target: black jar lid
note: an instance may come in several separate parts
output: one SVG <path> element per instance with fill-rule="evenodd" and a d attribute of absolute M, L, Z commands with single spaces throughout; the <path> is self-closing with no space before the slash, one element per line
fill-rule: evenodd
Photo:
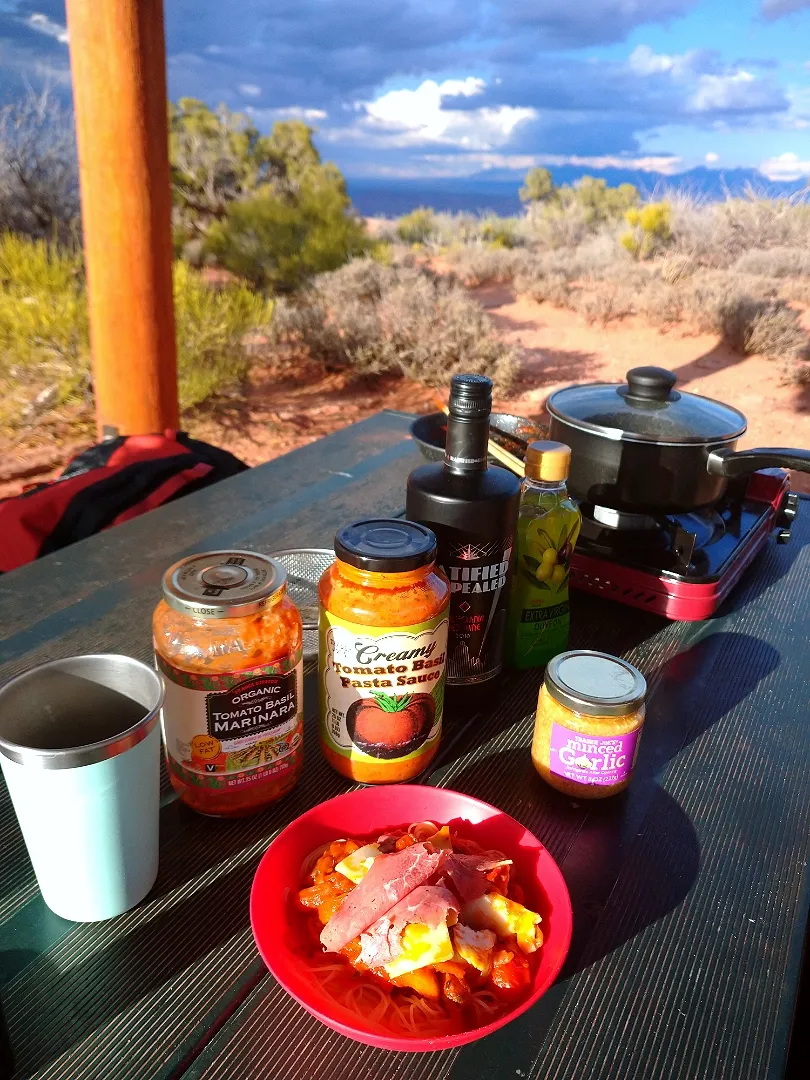
<path fill-rule="evenodd" d="M 336 533 L 334 547 L 337 558 L 359 569 L 373 572 L 394 573 L 411 571 L 435 562 L 437 548 L 436 537 L 430 529 L 413 522 L 397 519 L 364 519 L 345 526 Z"/>

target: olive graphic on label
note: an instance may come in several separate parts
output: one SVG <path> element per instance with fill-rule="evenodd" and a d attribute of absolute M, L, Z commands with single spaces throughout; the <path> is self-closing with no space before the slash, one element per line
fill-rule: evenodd
<path fill-rule="evenodd" d="M 436 710 L 434 698 L 429 694 L 411 694 L 398 697 L 375 692 L 371 697 L 359 699 L 352 703 L 347 712 L 346 723 L 350 739 L 361 752 L 379 758 L 391 758 L 402 757 L 414 752 L 426 741 L 434 722 Z"/>

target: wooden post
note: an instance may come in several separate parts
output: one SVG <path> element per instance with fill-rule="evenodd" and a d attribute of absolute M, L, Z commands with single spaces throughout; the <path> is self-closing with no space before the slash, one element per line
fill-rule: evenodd
<path fill-rule="evenodd" d="M 97 423 L 100 435 L 157 433 L 178 424 L 176 352 L 172 286 L 171 197 L 168 151 L 166 74 L 162 0 L 66 0 L 78 149 Z"/>

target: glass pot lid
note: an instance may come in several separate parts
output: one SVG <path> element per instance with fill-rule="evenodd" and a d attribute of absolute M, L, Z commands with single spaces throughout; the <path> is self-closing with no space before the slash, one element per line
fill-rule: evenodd
<path fill-rule="evenodd" d="M 653 366 L 631 368 L 624 384 L 586 384 L 567 387 L 552 393 L 547 402 L 548 412 L 560 422 L 576 429 L 591 431 L 615 440 L 679 444 L 730 443 L 746 431 L 747 423 L 744 415 L 732 407 L 712 399 L 674 389 L 677 378 L 673 372 Z"/>

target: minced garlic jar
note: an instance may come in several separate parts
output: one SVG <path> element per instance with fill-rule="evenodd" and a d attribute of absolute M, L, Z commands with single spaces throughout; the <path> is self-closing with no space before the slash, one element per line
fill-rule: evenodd
<path fill-rule="evenodd" d="M 558 791 L 580 798 L 593 799 L 608 797 L 628 787 L 636 759 L 645 713 L 646 682 L 640 672 L 626 661 L 597 651 L 578 650 L 559 654 L 548 663 L 539 696 L 532 747 L 532 758 L 539 775 Z"/>

